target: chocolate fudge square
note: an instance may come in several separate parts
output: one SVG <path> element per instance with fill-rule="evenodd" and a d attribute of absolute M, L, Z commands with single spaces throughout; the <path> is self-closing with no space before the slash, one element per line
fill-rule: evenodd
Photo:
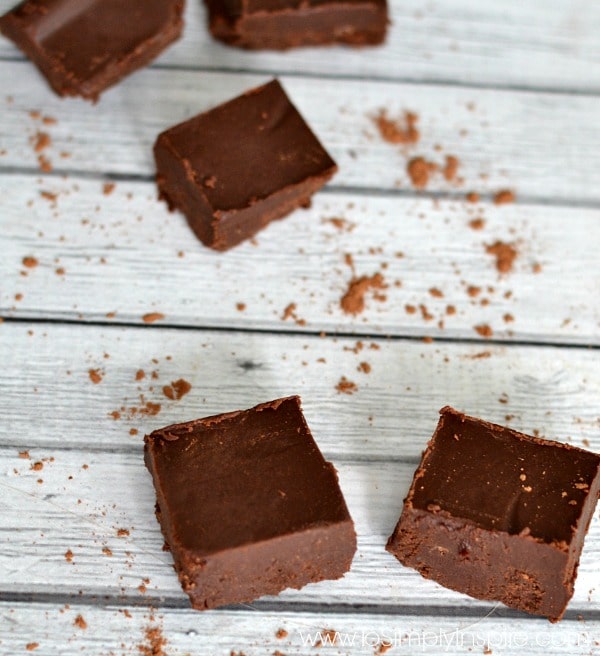
<path fill-rule="evenodd" d="M 95 101 L 104 90 L 135 70 L 150 62 L 181 34 L 183 23 L 182 16 L 185 0 L 25 0 L 0 18 L 0 31 L 17 45 L 36 65 L 59 96 L 78 96 Z"/>
<path fill-rule="evenodd" d="M 561 618 L 572 595 L 584 539 L 595 508 L 600 487 L 600 456 L 565 444 L 533 437 L 462 414 L 445 406 L 436 430 L 424 453 L 415 475 L 399 521 L 387 545 L 387 550 L 404 564 L 447 587 L 483 600 L 501 601 L 508 606 L 557 621 Z"/>
<path fill-rule="evenodd" d="M 377 45 L 385 40 L 388 21 L 387 0 L 205 0 L 208 9 L 210 33 L 216 38 L 230 45 L 251 49 L 285 49 L 302 46 L 328 45 L 338 43 L 354 46 Z"/>
<path fill-rule="evenodd" d="M 157 497 L 157 517 L 172 554 L 179 579 L 194 608 L 201 610 L 239 602 L 246 602 L 267 594 L 276 594 L 288 587 L 298 589 L 311 582 L 340 578 L 349 568 L 357 546 L 354 527 L 341 492 L 333 465 L 325 461 L 313 438 L 302 414 L 299 397 L 294 396 L 259 405 L 249 410 L 233 412 L 163 428 L 145 437 L 145 462 L 152 475 Z"/>
<path fill-rule="evenodd" d="M 216 250 L 226 250 L 249 238 L 270 222 L 283 217 L 296 208 L 310 204 L 311 195 L 325 184 L 337 170 L 336 164 L 329 156 L 288 98 L 277 80 L 273 80 L 207 112 L 199 115 L 160 134 L 154 146 L 159 196 L 167 201 L 170 209 L 178 208 L 185 214 L 192 229 L 204 244 Z"/>

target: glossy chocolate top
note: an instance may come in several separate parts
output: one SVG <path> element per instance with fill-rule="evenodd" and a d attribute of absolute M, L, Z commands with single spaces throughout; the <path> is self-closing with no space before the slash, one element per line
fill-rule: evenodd
<path fill-rule="evenodd" d="M 570 543 L 581 514 L 583 504 L 600 466 L 600 456 L 568 445 L 528 436 L 510 429 L 473 418 L 446 407 L 441 410 L 441 417 L 436 431 L 425 452 L 407 501 L 415 508 L 445 513 L 472 521 L 483 528 L 517 534 L 524 532 L 546 542 L 562 541 Z"/>
<path fill-rule="evenodd" d="M 171 24 L 180 22 L 184 0 L 26 0 L 6 15 L 6 21 L 10 17 L 44 53 L 77 80 L 82 81 L 89 79 L 105 66 L 107 61 L 117 61 L 128 56 L 145 42 L 150 40 Z"/>
<path fill-rule="evenodd" d="M 172 547 L 192 550 L 205 555 L 226 549 L 341 521 L 351 521 L 332 465 L 325 461 L 312 437 L 302 414 L 299 397 L 288 397 L 247 410 L 207 418 L 168 427 L 154 432 L 145 438 L 146 458 L 153 475 L 163 521 L 168 523 Z"/>
<path fill-rule="evenodd" d="M 159 136 L 157 144 L 167 145 L 183 160 L 189 175 L 201 186 L 208 201 L 215 211 L 242 209 L 287 187 L 334 170 L 336 166 L 288 98 L 277 79 L 263 86 L 252 90 L 232 100 L 170 129 Z"/>

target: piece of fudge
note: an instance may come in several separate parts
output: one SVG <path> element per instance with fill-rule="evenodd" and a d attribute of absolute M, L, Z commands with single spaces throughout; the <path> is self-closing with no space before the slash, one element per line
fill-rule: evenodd
<path fill-rule="evenodd" d="M 104 90 L 135 70 L 149 63 L 182 33 L 184 0 L 25 0 L 0 18 L 0 31 L 11 40 L 33 61 L 59 96 L 78 96 L 95 101 Z"/>
<path fill-rule="evenodd" d="M 405 502 L 400 519 L 387 544 L 387 550 L 404 564 L 447 587 L 484 600 L 500 601 L 508 606 L 559 621 L 572 595 L 584 539 L 595 508 L 600 487 L 600 456 L 569 445 L 530 436 L 462 414 L 445 406 L 436 430 L 424 453 Z"/>
<path fill-rule="evenodd" d="M 178 208 L 185 214 L 192 229 L 204 244 L 216 250 L 226 250 L 251 237 L 270 222 L 283 217 L 295 209 L 310 204 L 311 195 L 325 184 L 337 170 L 336 164 L 324 149 L 291 102 L 277 80 L 273 80 L 207 112 L 169 129 L 158 136 L 154 148 L 160 197 L 166 200 L 170 209 Z"/>
<path fill-rule="evenodd" d="M 145 437 L 145 462 L 152 475 L 157 497 L 157 517 L 172 554 L 179 579 L 194 608 L 201 610 L 239 602 L 246 602 L 268 594 L 276 594 L 286 588 L 300 588 L 311 582 L 340 578 L 349 568 L 356 549 L 356 537 L 353 524 L 340 489 L 334 467 L 324 459 L 310 432 L 301 410 L 299 397 L 292 396 L 259 405 L 249 410 L 233 412 L 166 427 Z"/>
<path fill-rule="evenodd" d="M 328 45 L 338 43 L 355 46 L 376 45 L 384 41 L 389 20 L 386 0 L 205 0 L 209 17 L 209 30 L 214 37 L 230 45 L 251 49 L 286 49 L 301 46 Z"/>

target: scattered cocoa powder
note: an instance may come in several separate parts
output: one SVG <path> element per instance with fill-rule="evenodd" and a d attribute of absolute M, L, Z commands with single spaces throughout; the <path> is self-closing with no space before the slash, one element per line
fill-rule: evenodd
<path fill-rule="evenodd" d="M 47 133 L 43 132 L 37 132 L 35 136 L 33 137 L 32 142 L 36 153 L 39 153 L 51 145 L 51 138 Z"/>
<path fill-rule="evenodd" d="M 74 555 L 71 549 L 69 549 L 65 552 L 64 556 L 66 561 L 70 563 L 73 561 L 73 557 Z"/>
<path fill-rule="evenodd" d="M 467 294 L 471 297 L 473 298 L 477 296 L 481 293 L 481 287 L 473 285 L 469 285 L 467 288 Z"/>
<path fill-rule="evenodd" d="M 168 398 L 172 400 L 180 400 L 184 396 L 190 391 L 192 387 L 190 383 L 183 379 L 179 379 L 176 381 L 172 381 L 170 386 L 163 386 L 162 390 L 164 395 Z"/>
<path fill-rule="evenodd" d="M 424 159 L 423 157 L 415 157 L 410 160 L 407 165 L 407 172 L 411 180 L 413 186 L 418 189 L 422 189 L 426 187 L 429 181 L 430 174 L 437 170 L 437 165 Z"/>
<path fill-rule="evenodd" d="M 153 313 L 148 313 L 143 315 L 142 318 L 143 322 L 149 324 L 153 323 L 157 321 L 165 319 L 165 315 L 159 312 L 151 312 Z"/>
<path fill-rule="evenodd" d="M 482 230 L 485 226 L 485 220 L 482 218 L 478 218 L 471 220 L 469 223 L 469 227 L 474 230 Z"/>
<path fill-rule="evenodd" d="M 355 224 L 343 218 L 337 217 L 328 218 L 322 219 L 322 223 L 331 223 L 334 227 L 340 231 L 345 231 L 350 232 L 355 228 Z"/>
<path fill-rule="evenodd" d="M 237 304 L 236 302 L 236 309 L 240 312 L 241 312 L 245 311 L 246 307 L 246 304 L 242 302 L 238 302 Z"/>
<path fill-rule="evenodd" d="M 296 310 L 297 308 L 296 303 L 291 303 L 286 306 L 283 312 L 281 318 L 284 322 L 285 321 L 290 318 L 294 320 L 297 325 L 302 326 L 306 325 L 306 321 L 303 319 L 298 317 Z"/>
<path fill-rule="evenodd" d="M 466 194 L 466 198 L 467 202 L 472 203 L 478 203 L 480 200 L 480 195 L 476 192 L 473 192 L 473 191 Z"/>
<path fill-rule="evenodd" d="M 38 164 L 41 171 L 45 173 L 49 173 L 52 172 L 53 168 L 51 162 L 44 155 L 40 154 L 37 159 L 38 159 Z"/>
<path fill-rule="evenodd" d="M 81 614 L 78 614 L 75 619 L 74 621 L 74 625 L 83 630 L 87 629 L 87 623 Z"/>
<path fill-rule="evenodd" d="M 508 313 L 505 313 L 503 316 L 503 320 L 507 323 L 514 322 L 514 318 L 512 314 Z"/>
<path fill-rule="evenodd" d="M 346 394 L 350 395 L 358 391 L 357 385 L 353 382 L 349 380 L 344 376 L 342 376 L 336 386 L 336 390 L 340 393 Z"/>
<path fill-rule="evenodd" d="M 94 384 L 98 384 L 102 381 L 103 377 L 102 372 L 98 369 L 89 369 L 88 374 L 90 379 Z"/>
<path fill-rule="evenodd" d="M 363 276 L 359 278 L 353 278 L 350 282 L 347 290 L 340 301 L 340 305 L 343 311 L 347 314 L 357 315 L 363 312 L 365 308 L 365 295 L 371 290 L 382 290 L 388 287 L 382 274 L 378 272 L 371 276 Z M 384 295 L 378 295 L 375 300 L 385 300 Z"/>
<path fill-rule="evenodd" d="M 161 628 L 157 626 L 147 626 L 144 632 L 145 636 L 146 644 L 140 644 L 138 647 L 138 651 L 144 656 L 169 656 L 165 650 L 165 646 L 167 645 L 167 639 L 163 636 Z"/>
<path fill-rule="evenodd" d="M 357 370 L 366 374 L 369 374 L 371 371 L 371 365 L 367 362 L 365 361 L 358 364 Z"/>
<path fill-rule="evenodd" d="M 492 337 L 493 335 L 493 331 L 491 327 L 487 324 L 479 324 L 481 325 L 474 326 L 475 331 L 481 336 L 487 339 Z"/>
<path fill-rule="evenodd" d="M 30 459 L 30 455 L 28 450 L 23 450 L 25 451 L 21 451 L 18 453 L 18 457 L 22 459 Z"/>
<path fill-rule="evenodd" d="M 39 263 L 37 259 L 35 257 L 31 256 L 27 256 L 22 258 L 22 265 L 28 268 L 33 268 L 37 267 Z"/>
<path fill-rule="evenodd" d="M 379 130 L 382 138 L 389 143 L 398 144 L 414 144 L 418 142 L 420 138 L 420 133 L 416 126 L 419 116 L 415 113 L 408 111 L 404 111 L 403 121 L 395 121 L 388 118 L 386 109 L 381 109 L 377 116 L 372 119 Z"/>
<path fill-rule="evenodd" d="M 275 635 L 276 638 L 281 640 L 282 639 L 286 638 L 288 636 L 288 632 L 285 629 L 281 628 L 279 629 L 278 629 Z"/>
<path fill-rule="evenodd" d="M 111 194 L 114 190 L 116 185 L 114 184 L 116 183 L 104 183 L 103 186 L 103 194 L 107 196 Z"/>
<path fill-rule="evenodd" d="M 454 181 L 460 165 L 460 160 L 455 156 L 451 155 L 447 155 L 445 160 L 445 164 L 442 172 L 445 179 L 450 182 Z"/>
<path fill-rule="evenodd" d="M 429 288 L 429 293 L 432 297 L 441 298 L 444 296 L 443 292 L 437 288 Z"/>
<path fill-rule="evenodd" d="M 39 643 L 35 642 L 30 642 L 32 643 L 27 643 L 26 648 L 27 651 L 32 651 L 36 650 L 39 646 Z"/>
<path fill-rule="evenodd" d="M 513 244 L 505 243 L 506 242 L 497 241 L 491 245 L 486 245 L 486 252 L 496 258 L 496 268 L 501 273 L 507 273 L 511 271 L 513 266 L 514 260 L 518 257 L 518 252 Z"/>
<path fill-rule="evenodd" d="M 499 191 L 494 195 L 493 202 L 498 205 L 501 204 L 513 203 L 515 200 L 515 194 L 512 190 L 504 189 Z"/>
<path fill-rule="evenodd" d="M 113 552 L 112 551 L 109 547 L 106 546 L 102 548 L 102 553 L 105 555 L 109 557 L 111 557 L 113 556 Z"/>
<path fill-rule="evenodd" d="M 39 461 L 36 462 L 31 464 L 30 469 L 34 471 L 40 471 L 42 470 L 44 466 L 43 462 Z"/>
<path fill-rule="evenodd" d="M 126 537 L 130 535 L 130 531 L 127 529 L 123 528 L 119 528 L 118 530 L 117 528 L 117 536 L 120 537 Z"/>

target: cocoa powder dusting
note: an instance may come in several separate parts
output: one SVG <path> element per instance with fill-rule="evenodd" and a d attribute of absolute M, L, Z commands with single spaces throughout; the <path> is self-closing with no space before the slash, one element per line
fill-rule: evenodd
<path fill-rule="evenodd" d="M 37 267 L 39 263 L 37 259 L 35 257 L 31 256 L 27 256 L 22 258 L 22 265 L 28 268 L 33 268 Z"/>
<path fill-rule="evenodd" d="M 144 630 L 146 643 L 138 646 L 139 652 L 144 656 L 168 656 L 168 655 L 164 648 L 167 644 L 167 639 L 163 636 L 161 628 L 157 626 L 149 626 Z"/>
<path fill-rule="evenodd" d="M 26 648 L 27 651 L 32 651 L 36 650 L 39 646 L 39 643 L 35 642 L 30 642 L 32 643 L 27 643 Z"/>
<path fill-rule="evenodd" d="M 414 144 L 418 142 L 420 138 L 420 133 L 416 126 L 419 119 L 418 115 L 409 111 L 404 112 L 403 122 L 393 120 L 388 118 L 386 110 L 382 109 L 377 116 L 372 119 L 378 128 L 382 138 L 389 143 L 398 144 Z"/>
<path fill-rule="evenodd" d="M 81 614 L 78 614 L 75 619 L 74 621 L 74 625 L 83 630 L 87 629 L 87 623 Z"/>
<path fill-rule="evenodd" d="M 486 246 L 486 252 L 496 258 L 496 268 L 501 273 L 507 273 L 511 271 L 513 266 L 514 261 L 518 255 L 518 252 L 513 244 L 505 243 L 497 240 L 494 244 Z"/>
<path fill-rule="evenodd" d="M 39 153 L 51 145 L 51 140 L 50 136 L 46 133 L 42 132 L 37 132 L 33 140 L 34 149 L 36 153 Z"/>
<path fill-rule="evenodd" d="M 178 400 L 185 396 L 190 391 L 192 387 L 190 383 L 183 379 L 179 379 L 176 381 L 172 381 L 170 386 L 163 386 L 163 392 L 166 397 L 172 400 Z"/>
<path fill-rule="evenodd" d="M 157 312 L 151 312 L 153 313 L 148 313 L 142 316 L 142 319 L 144 323 L 150 324 L 155 322 L 161 320 L 165 319 L 165 315 L 161 313 Z"/>
<path fill-rule="evenodd" d="M 95 384 L 99 384 L 102 380 L 102 375 L 99 369 L 89 369 L 88 374 L 91 381 Z"/>
<path fill-rule="evenodd" d="M 515 200 L 515 194 L 512 190 L 504 189 L 499 191 L 494 195 L 493 202 L 498 205 L 501 204 L 513 203 Z"/>
<path fill-rule="evenodd" d="M 423 157 L 415 157 L 408 162 L 407 167 L 407 172 L 411 180 L 413 186 L 418 189 L 422 189 L 426 187 L 429 181 L 430 174 L 437 170 L 437 165 L 424 159 Z"/>
<path fill-rule="evenodd" d="M 359 278 L 353 278 L 350 282 L 347 290 L 340 301 L 341 308 L 347 314 L 357 315 L 363 312 L 365 308 L 365 296 L 371 290 L 379 290 L 386 289 L 387 285 L 382 274 L 378 272 L 371 276 L 363 276 Z M 381 294 L 377 300 L 384 300 Z"/>
<path fill-rule="evenodd" d="M 342 376 L 336 386 L 336 390 L 340 393 L 346 394 L 350 395 L 358 391 L 357 385 L 353 382 L 349 380 L 344 376 Z"/>
<path fill-rule="evenodd" d="M 481 324 L 474 327 L 475 331 L 482 337 L 488 339 L 493 336 L 493 331 L 491 327 L 487 324 Z"/>
<path fill-rule="evenodd" d="M 442 172 L 445 179 L 450 182 L 454 181 L 456 177 L 460 163 L 460 160 L 455 156 L 451 155 L 447 155 L 445 161 L 445 165 Z"/>

